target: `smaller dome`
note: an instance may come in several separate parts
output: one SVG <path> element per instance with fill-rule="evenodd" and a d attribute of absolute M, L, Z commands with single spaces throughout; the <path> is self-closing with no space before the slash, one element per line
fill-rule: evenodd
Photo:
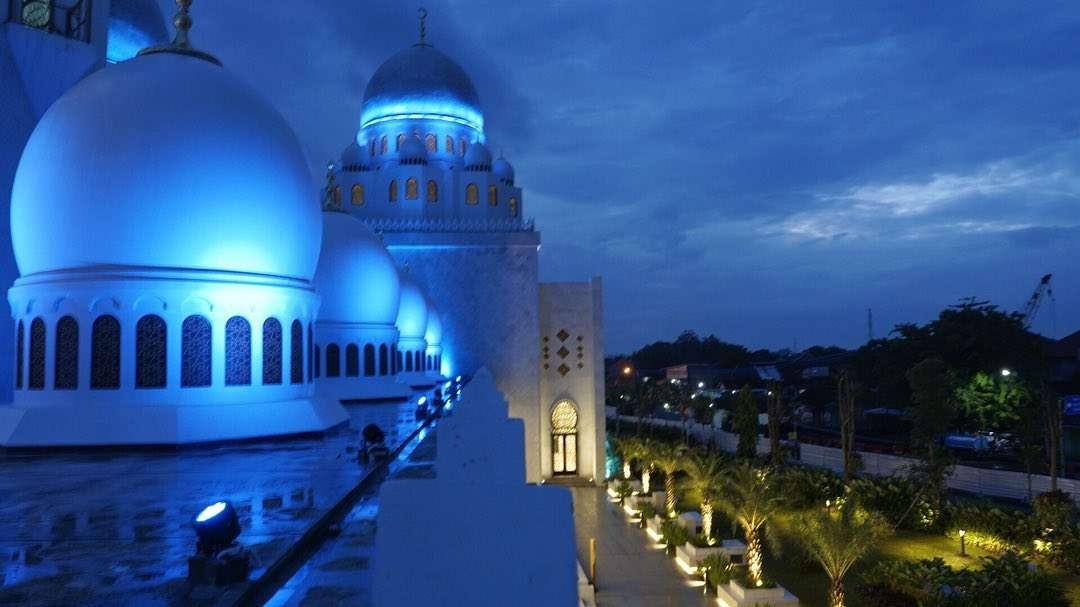
<path fill-rule="evenodd" d="M 426 334 L 428 318 L 428 306 L 426 298 L 419 286 L 406 270 L 400 273 L 401 294 L 396 323 L 401 339 L 416 339 L 423 340 Z"/>
<path fill-rule="evenodd" d="M 380 239 L 360 220 L 344 212 L 328 211 L 323 213 L 323 237 L 318 267 L 314 280 L 315 289 L 322 299 L 318 317 L 319 321 L 389 325 L 394 325 L 399 311 L 400 281 L 396 266 Z"/>
<path fill-rule="evenodd" d="M 494 160 L 492 164 L 492 171 L 497 180 L 498 179 L 508 185 L 513 185 L 514 183 L 515 175 L 513 167 L 508 161 L 501 157 Z"/>
<path fill-rule="evenodd" d="M 409 136 L 404 139 L 398 151 L 399 161 L 403 164 L 426 164 L 428 156 L 426 147 L 420 139 L 414 136 Z"/>
<path fill-rule="evenodd" d="M 485 144 L 477 142 L 468 146 L 464 159 L 464 162 L 466 170 L 474 170 L 490 171 L 492 163 L 492 155 Z"/>
<path fill-rule="evenodd" d="M 354 140 L 345 149 L 342 153 L 340 159 L 342 168 L 347 168 L 361 164 L 361 150 L 359 144 Z"/>
<path fill-rule="evenodd" d="M 428 312 L 427 325 L 425 335 L 425 340 L 429 346 L 437 346 L 441 345 L 442 327 L 439 315 L 431 301 L 428 301 Z"/>

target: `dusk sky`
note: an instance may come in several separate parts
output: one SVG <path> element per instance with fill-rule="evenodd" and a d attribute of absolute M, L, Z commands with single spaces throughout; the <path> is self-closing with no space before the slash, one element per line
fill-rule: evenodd
<path fill-rule="evenodd" d="M 1043 273 L 1054 272 L 1055 306 L 1045 305 L 1033 328 L 1058 337 L 1080 328 L 1080 6 L 1075 2 L 592 2 L 512 2 L 502 1 L 427 1 L 429 42 L 459 62 L 476 82 L 486 114 L 488 143 L 514 163 L 527 215 L 535 218 L 542 235 L 540 270 L 542 280 L 605 279 L 606 352 L 614 355 L 689 329 L 752 347 L 859 346 L 867 337 L 866 308 L 872 308 L 878 337 L 900 322 L 924 322 L 961 297 L 976 296 L 1011 310 L 1020 309 Z M 293 125 L 320 181 L 327 159 L 336 158 L 356 133 L 363 87 L 383 59 L 417 40 L 416 4 L 404 2 L 201 0 L 192 5 L 194 45 L 219 55 L 226 67 L 265 93 Z M 169 18 L 176 6 L 162 0 Z"/>

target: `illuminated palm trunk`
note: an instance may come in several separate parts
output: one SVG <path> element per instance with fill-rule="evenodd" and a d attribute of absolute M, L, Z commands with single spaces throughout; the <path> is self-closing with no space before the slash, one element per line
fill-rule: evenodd
<path fill-rule="evenodd" d="M 746 527 L 746 559 L 750 580 L 754 586 L 758 586 L 762 581 L 762 553 L 761 540 L 759 534 L 759 529 Z"/>
<path fill-rule="evenodd" d="M 642 484 L 642 492 L 646 494 L 650 493 L 651 483 L 651 466 L 647 466 L 643 469 L 641 478 Z"/>
<path fill-rule="evenodd" d="M 676 504 L 675 481 L 674 472 L 665 472 L 665 506 L 668 517 L 673 517 L 675 514 Z"/>
<path fill-rule="evenodd" d="M 629 480 L 631 477 L 631 465 L 629 459 L 623 461 L 623 476 L 625 480 Z"/>
<path fill-rule="evenodd" d="M 702 532 L 706 540 L 711 544 L 712 542 L 712 529 L 713 505 L 708 501 L 703 501 L 701 505 L 702 527 Z"/>
<path fill-rule="evenodd" d="M 829 607 L 844 607 L 845 601 L 845 597 L 841 579 L 832 579 L 830 586 L 830 590 L 828 598 L 828 603 Z"/>

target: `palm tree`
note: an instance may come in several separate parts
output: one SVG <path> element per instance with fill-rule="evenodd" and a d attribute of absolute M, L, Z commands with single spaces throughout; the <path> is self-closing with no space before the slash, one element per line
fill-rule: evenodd
<path fill-rule="evenodd" d="M 762 584 L 762 555 L 761 532 L 768 521 L 781 507 L 780 499 L 771 481 L 768 469 L 758 469 L 745 461 L 727 468 L 721 479 L 721 488 L 724 498 L 716 504 L 743 528 L 746 542 L 746 560 L 751 581 L 755 585 Z"/>
<path fill-rule="evenodd" d="M 891 528 L 881 516 L 872 512 L 855 514 L 850 507 L 836 512 L 827 510 L 805 516 L 800 519 L 800 536 L 810 554 L 820 563 L 830 580 L 828 607 L 844 607 L 845 597 L 842 580 L 854 564 L 891 532 Z"/>
<path fill-rule="evenodd" d="M 652 461 L 652 452 L 654 448 L 654 444 L 652 440 L 641 438 L 635 438 L 630 445 L 630 450 L 631 458 L 639 462 L 641 466 L 641 473 L 642 493 L 649 494 L 651 489 L 651 476 L 654 469 L 654 465 Z"/>
<path fill-rule="evenodd" d="M 716 454 L 705 450 L 698 449 L 690 453 L 686 461 L 686 471 L 689 477 L 689 491 L 699 501 L 702 520 L 702 532 L 707 542 L 712 543 L 712 523 L 714 508 L 720 494 L 725 463 L 723 459 Z"/>
<path fill-rule="evenodd" d="M 664 473 L 665 497 L 665 515 L 672 518 L 675 514 L 676 504 L 676 495 L 675 474 L 683 468 L 683 460 L 684 448 L 680 445 L 663 442 L 654 443 L 650 451 L 650 462 Z"/>
<path fill-rule="evenodd" d="M 631 476 L 631 454 L 630 456 L 632 438 L 616 436 L 610 436 L 608 440 L 610 441 L 613 450 L 622 461 L 622 474 L 624 480 L 629 480 Z"/>

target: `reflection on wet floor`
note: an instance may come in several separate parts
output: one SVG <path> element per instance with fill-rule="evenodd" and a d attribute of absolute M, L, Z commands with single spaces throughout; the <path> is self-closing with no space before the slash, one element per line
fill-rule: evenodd
<path fill-rule="evenodd" d="M 360 428 L 372 422 L 384 429 L 388 445 L 397 445 L 417 427 L 414 402 L 349 405 L 350 425 L 325 437 L 179 450 L 170 452 L 0 455 L 0 605 L 146 604 L 213 603 L 213 599 L 185 601 L 176 594 L 186 592 L 187 557 L 194 551 L 194 534 L 189 523 L 197 510 L 221 498 L 232 501 L 241 517 L 241 541 L 252 548 L 258 560 L 254 579 L 314 520 L 360 480 L 365 468 L 355 460 Z"/>

